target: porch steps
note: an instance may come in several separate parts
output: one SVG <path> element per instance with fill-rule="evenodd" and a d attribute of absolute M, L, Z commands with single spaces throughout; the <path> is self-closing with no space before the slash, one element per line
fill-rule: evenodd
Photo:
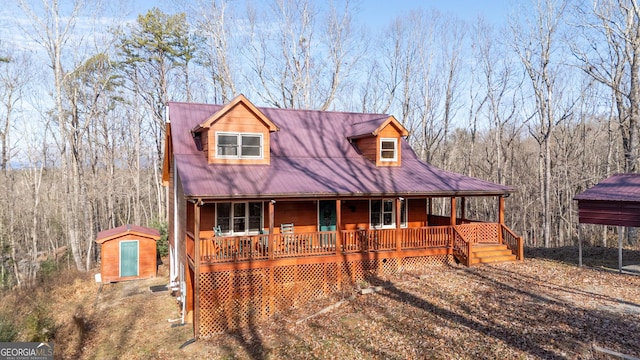
<path fill-rule="evenodd" d="M 472 254 L 470 261 L 470 265 L 473 265 L 487 263 L 494 263 L 516 261 L 516 256 L 509 250 L 505 244 L 484 244 L 480 243 L 473 246 L 471 250 Z"/>

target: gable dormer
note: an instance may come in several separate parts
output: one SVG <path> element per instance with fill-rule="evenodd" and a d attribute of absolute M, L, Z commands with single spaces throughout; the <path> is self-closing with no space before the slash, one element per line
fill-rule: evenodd
<path fill-rule="evenodd" d="M 406 128 L 392 116 L 391 116 L 352 125 L 351 134 L 348 139 L 353 142 L 362 155 L 380 167 L 385 166 L 401 166 L 401 139 L 409 134 Z"/>
<path fill-rule="evenodd" d="M 243 95 L 238 95 L 221 109 L 211 116 L 204 122 L 192 130 L 194 137 L 207 158 L 209 164 L 235 164 L 270 165 L 270 133 L 280 129 Z"/>

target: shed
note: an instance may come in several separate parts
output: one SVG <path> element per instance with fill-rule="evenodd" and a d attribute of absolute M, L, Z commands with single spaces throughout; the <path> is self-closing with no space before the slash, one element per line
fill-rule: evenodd
<path fill-rule="evenodd" d="M 574 197 L 578 202 L 579 224 L 585 223 L 624 227 L 640 227 L 640 174 L 615 174 Z M 619 270 L 622 271 L 622 231 L 619 231 Z M 579 236 L 579 264 L 582 265 L 582 255 L 581 240 Z"/>
<path fill-rule="evenodd" d="M 103 282 L 113 282 L 136 279 L 151 278 L 156 276 L 157 268 L 156 241 L 160 239 L 160 234 L 157 230 L 145 227 L 128 224 L 122 226 L 99 232 L 96 241 L 100 245 L 101 253 L 101 277 Z"/>

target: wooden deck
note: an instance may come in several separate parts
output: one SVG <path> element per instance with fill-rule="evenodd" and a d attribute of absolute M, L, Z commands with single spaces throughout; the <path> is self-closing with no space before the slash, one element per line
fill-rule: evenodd
<path fill-rule="evenodd" d="M 489 262 L 523 260 L 522 240 L 503 224 L 474 222 L 450 226 L 433 226 L 414 228 L 369 230 L 350 230 L 323 232 L 263 235 L 202 237 L 195 241 L 193 235 L 188 234 L 186 242 L 190 276 L 186 279 L 193 282 L 193 292 L 188 285 L 186 312 L 193 310 L 195 336 L 207 338 L 219 332 L 237 329 L 265 319 L 278 312 L 288 310 L 369 279 L 405 271 L 420 271 L 426 267 L 450 263 L 454 258 L 468 266 Z"/>
<path fill-rule="evenodd" d="M 478 222 L 451 226 L 434 226 L 414 228 L 367 230 L 352 230 L 324 232 L 239 236 L 224 236 L 199 238 L 200 265 L 205 272 L 229 267 L 222 264 L 233 264 L 234 269 L 243 263 L 251 263 L 251 266 L 244 264 L 242 268 L 267 265 L 267 263 L 290 263 L 292 259 L 316 258 L 314 262 L 334 261 L 331 257 L 367 258 L 383 253 L 396 257 L 440 255 L 444 253 L 454 255 L 459 261 L 468 266 L 483 262 L 477 260 L 477 254 L 471 249 L 478 244 L 503 244 L 517 260 L 523 260 L 523 247 L 522 238 L 518 237 L 506 226 L 498 223 L 483 223 Z M 194 236 L 188 232 L 186 244 L 190 262 L 194 264 L 195 245 Z"/>

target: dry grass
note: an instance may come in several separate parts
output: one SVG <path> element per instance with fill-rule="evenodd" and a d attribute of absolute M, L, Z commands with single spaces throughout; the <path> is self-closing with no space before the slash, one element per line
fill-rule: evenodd
<path fill-rule="evenodd" d="M 152 293 L 148 287 L 166 283 L 166 273 L 156 279 L 106 285 L 98 296 L 99 286 L 85 276 L 54 289 L 49 293 L 50 305 L 58 327 L 55 343 L 58 358 L 197 359 L 324 359 L 328 358 L 369 359 L 483 359 L 507 358 L 538 359 L 571 358 L 596 359 L 607 358 L 592 349 L 596 345 L 640 358 L 640 277 L 592 268 L 578 268 L 571 264 L 570 250 L 551 251 L 531 250 L 525 262 L 468 268 L 452 266 L 432 269 L 423 274 L 406 274 L 384 279 L 371 279 L 372 283 L 384 284 L 383 290 L 369 295 L 359 295 L 329 312 L 296 324 L 299 320 L 351 294 L 347 293 L 318 301 L 239 332 L 227 334 L 178 348 L 193 336 L 191 327 L 172 327 L 166 319 L 178 317 L 178 309 L 168 292 Z M 597 267 L 597 248 L 595 258 L 586 258 Z M 616 250 L 612 248 L 616 265 Z"/>

